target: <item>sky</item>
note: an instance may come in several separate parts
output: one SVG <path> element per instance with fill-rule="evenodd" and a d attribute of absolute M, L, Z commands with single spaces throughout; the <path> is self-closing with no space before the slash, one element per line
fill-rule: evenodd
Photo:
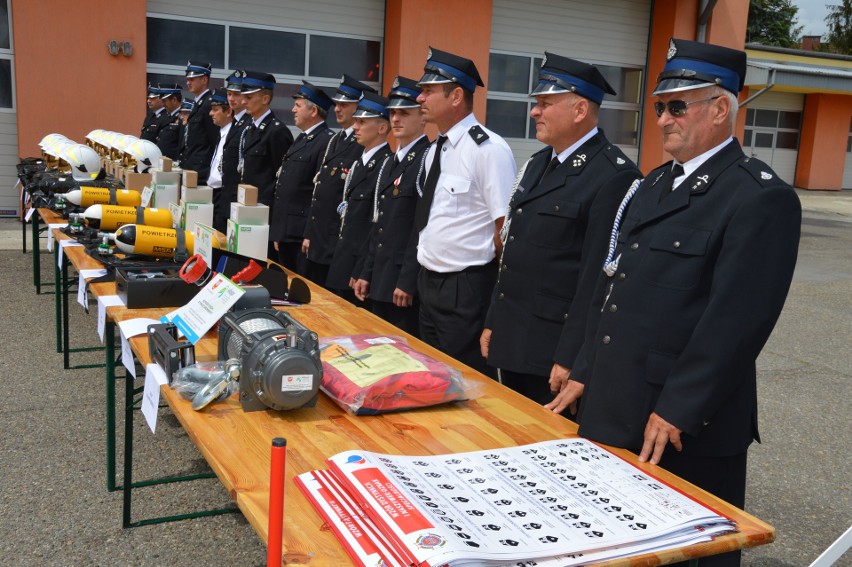
<path fill-rule="evenodd" d="M 828 4 L 839 5 L 841 0 L 793 0 L 793 4 L 799 8 L 798 15 L 798 19 L 799 25 L 803 26 L 802 35 L 821 35 L 825 36 L 827 29 L 824 20 L 828 13 L 826 6 Z"/>

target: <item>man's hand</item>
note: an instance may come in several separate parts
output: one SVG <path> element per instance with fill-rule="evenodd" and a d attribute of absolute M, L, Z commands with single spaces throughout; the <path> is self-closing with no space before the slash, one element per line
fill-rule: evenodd
<path fill-rule="evenodd" d="M 556 396 L 552 402 L 544 405 L 544 407 L 556 413 L 560 413 L 568 407 L 571 415 L 576 415 L 577 408 L 576 402 L 582 395 L 584 388 L 584 384 L 570 379 L 563 384 L 562 390 Z"/>
<path fill-rule="evenodd" d="M 666 421 L 655 413 L 652 413 L 649 419 L 644 432 L 644 443 L 639 458 L 639 462 L 649 462 L 654 465 L 658 464 L 669 441 L 677 451 L 682 451 L 682 445 L 680 440 L 681 430 Z"/>
<path fill-rule="evenodd" d="M 488 328 L 483 329 L 483 330 L 479 340 L 480 344 L 481 352 L 483 358 L 488 358 L 490 342 L 492 334 L 492 330 Z"/>
<path fill-rule="evenodd" d="M 351 286 L 353 290 L 356 297 L 361 301 L 365 301 L 368 296 L 370 283 L 369 281 L 362 279 L 357 279 Z"/>
<path fill-rule="evenodd" d="M 275 241 L 274 240 L 273 245 L 274 248 L 277 252 L 279 249 L 279 242 Z"/>
<path fill-rule="evenodd" d="M 393 293 L 393 304 L 398 307 L 409 307 L 413 305 L 414 296 L 396 287 Z"/>
<path fill-rule="evenodd" d="M 303 239 L 302 245 L 301 249 L 303 254 L 307 255 L 309 249 L 310 243 L 309 239 Z"/>
<path fill-rule="evenodd" d="M 565 383 L 570 379 L 571 371 L 570 369 L 554 362 L 550 375 L 549 382 L 551 393 L 558 394 L 562 389 Z"/>

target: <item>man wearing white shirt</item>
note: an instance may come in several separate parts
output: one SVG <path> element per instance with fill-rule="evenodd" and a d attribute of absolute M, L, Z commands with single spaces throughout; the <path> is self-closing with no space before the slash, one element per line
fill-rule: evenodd
<path fill-rule="evenodd" d="M 511 150 L 503 139 L 480 124 L 473 114 L 473 94 L 477 86 L 484 86 L 475 65 L 471 60 L 431 48 L 419 86 L 423 91 L 418 97 L 425 120 L 437 126 L 440 134 L 436 144 L 427 152 L 423 170 L 422 195 L 415 216 L 415 226 L 420 232 L 417 259 L 422 268 L 418 280 L 421 338 L 435 347 L 486 374 L 494 375 L 480 355 L 479 340 L 490 298 L 497 276 L 497 259 L 501 249 L 499 234 L 506 212 L 511 185 L 515 177 L 515 162 Z"/>
<path fill-rule="evenodd" d="M 233 113 L 229 104 L 225 88 L 215 89 L 210 98 L 210 116 L 213 122 L 219 129 L 219 140 L 214 149 L 214 153 L 211 161 L 207 184 L 213 191 L 214 217 L 214 227 L 221 232 L 224 232 L 221 220 L 228 218 L 231 204 L 224 199 L 223 188 L 223 181 L 224 147 L 233 122 Z"/>

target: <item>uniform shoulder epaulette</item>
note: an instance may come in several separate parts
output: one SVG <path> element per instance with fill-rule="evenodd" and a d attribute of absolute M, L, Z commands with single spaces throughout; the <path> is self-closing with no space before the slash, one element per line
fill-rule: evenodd
<path fill-rule="evenodd" d="M 778 177 L 776 173 L 764 162 L 756 158 L 748 157 L 744 157 L 738 164 L 744 169 L 762 186 L 777 185 L 786 183 Z"/>
<path fill-rule="evenodd" d="M 631 168 L 636 166 L 617 145 L 609 144 L 604 149 L 604 155 L 618 168 Z"/>
<path fill-rule="evenodd" d="M 473 125 L 469 130 L 469 134 L 474 141 L 477 145 L 481 145 L 485 141 L 489 139 L 488 134 L 484 131 L 480 125 Z"/>

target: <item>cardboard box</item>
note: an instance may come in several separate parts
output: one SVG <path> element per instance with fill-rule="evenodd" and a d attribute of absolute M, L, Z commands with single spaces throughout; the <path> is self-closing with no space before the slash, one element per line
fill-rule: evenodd
<path fill-rule="evenodd" d="M 184 203 L 184 228 L 189 231 L 194 232 L 196 223 L 202 224 L 207 226 L 212 227 L 213 223 L 213 216 L 214 208 L 213 204 L 205 203 Z"/>
<path fill-rule="evenodd" d="M 166 172 L 154 170 L 152 174 L 152 182 L 154 189 L 154 195 L 150 207 L 168 208 L 170 203 L 179 203 L 180 174 L 175 172 Z"/>
<path fill-rule="evenodd" d="M 208 204 L 213 203 L 213 189 L 205 186 L 194 188 L 187 187 L 184 191 L 183 200 L 187 203 L 204 203 Z"/>
<path fill-rule="evenodd" d="M 267 257 L 269 230 L 269 225 L 240 225 L 231 219 L 227 220 L 227 250 L 234 253 L 266 262 Z"/>
<path fill-rule="evenodd" d="M 125 188 L 131 190 L 141 191 L 147 186 L 151 185 L 152 179 L 152 174 L 148 173 L 144 173 L 128 172 L 125 177 Z"/>
<path fill-rule="evenodd" d="M 238 190 L 237 201 L 241 204 L 250 206 L 257 205 L 258 193 L 258 188 L 254 186 L 246 184 L 238 184 Z"/>
<path fill-rule="evenodd" d="M 188 170 L 182 170 L 182 183 L 184 187 L 190 188 L 194 188 L 198 187 L 198 175 L 196 171 Z"/>
<path fill-rule="evenodd" d="M 159 170 L 163 172 L 172 172 L 173 159 L 166 157 L 161 157 L 160 159 Z"/>
<path fill-rule="evenodd" d="M 231 203 L 230 214 L 230 218 L 240 225 L 269 225 L 269 207 L 262 204 L 251 206 L 235 202 Z"/>

